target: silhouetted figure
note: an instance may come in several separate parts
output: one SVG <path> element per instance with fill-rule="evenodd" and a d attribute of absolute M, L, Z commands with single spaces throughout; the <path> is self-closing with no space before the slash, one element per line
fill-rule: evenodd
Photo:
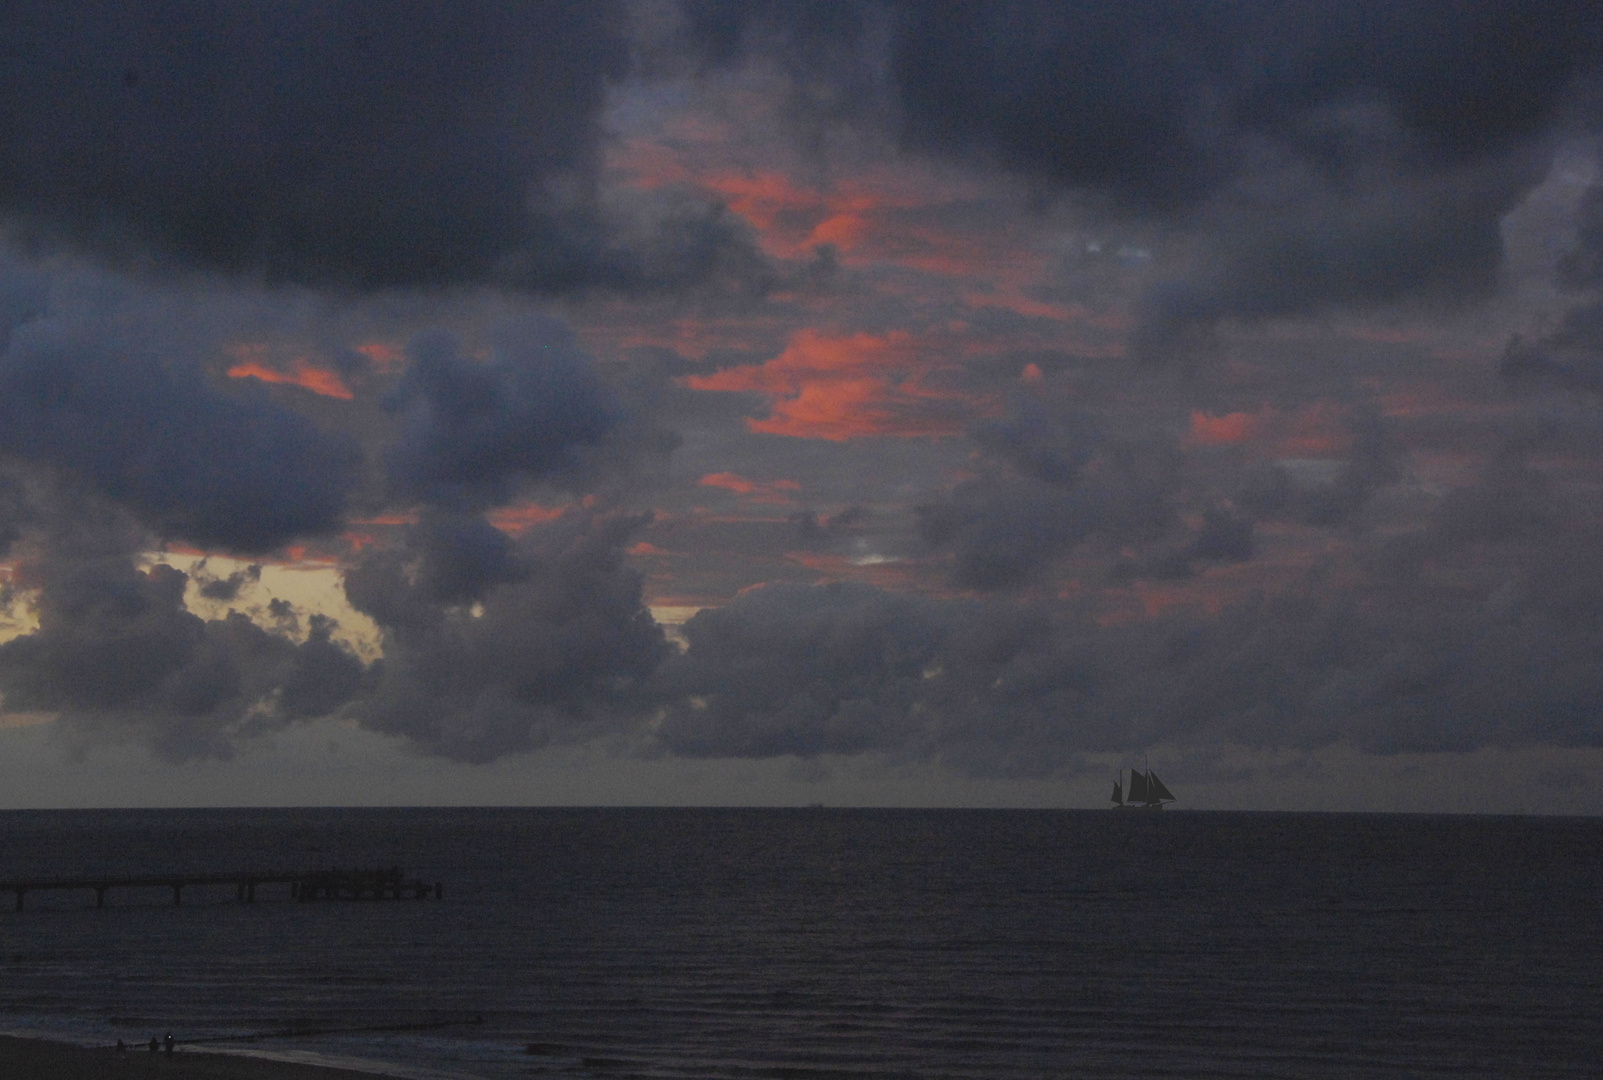
<path fill-rule="evenodd" d="M 157 1037 L 153 1035 L 150 1040 L 148 1046 L 149 1052 L 154 1053 L 158 1052 L 159 1046 Z"/>
<path fill-rule="evenodd" d="M 174 1051 L 175 1042 L 173 1034 L 169 1032 L 165 1037 L 164 1042 L 166 1054 L 171 1055 Z"/>
<path fill-rule="evenodd" d="M 127 1051 L 127 1046 L 123 1039 L 118 1038 L 116 1045 L 116 1052 L 123 1053 Z"/>

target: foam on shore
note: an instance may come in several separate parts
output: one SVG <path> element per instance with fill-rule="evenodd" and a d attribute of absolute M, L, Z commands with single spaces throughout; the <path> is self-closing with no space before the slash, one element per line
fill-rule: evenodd
<path fill-rule="evenodd" d="M 153 1053 L 142 1047 L 120 1052 L 107 1048 L 88 1048 L 39 1039 L 0 1036 L 0 1076 L 28 1077 L 32 1080 L 143 1080 L 160 1077 L 175 1080 L 374 1080 L 378 1073 L 227 1053 L 182 1048 L 173 1054 Z"/>

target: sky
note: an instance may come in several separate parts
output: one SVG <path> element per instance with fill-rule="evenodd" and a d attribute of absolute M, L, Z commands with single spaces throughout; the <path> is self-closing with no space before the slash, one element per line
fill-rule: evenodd
<path fill-rule="evenodd" d="M 1119 770 L 1151 766 L 1187 808 L 1600 814 L 1603 795 L 1603 9 L 1595 0 L 1007 2 L 431 2 L 20 1 L 0 18 L 0 806 L 618 804 L 1103 807 Z"/>

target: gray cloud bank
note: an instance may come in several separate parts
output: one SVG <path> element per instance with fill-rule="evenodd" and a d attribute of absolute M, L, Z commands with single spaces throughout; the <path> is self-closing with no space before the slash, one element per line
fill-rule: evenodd
<path fill-rule="evenodd" d="M 1022 401 L 1006 419 L 979 423 L 970 434 L 992 457 L 985 474 L 959 484 L 945 499 L 918 507 L 922 535 L 933 548 L 953 552 L 953 583 L 961 587 L 987 590 L 1027 584 L 1043 569 L 1091 538 L 1113 546 L 1155 543 L 1178 529 L 1178 516 L 1170 500 L 1178 485 L 1179 452 L 1157 441 L 1108 438 L 1089 415 Z M 1215 537 L 1196 548 L 1201 558 L 1220 546 Z"/>
<path fill-rule="evenodd" d="M 1510 340 L 1502 359 L 1500 373 L 1509 384 L 1524 388 L 1557 388 L 1595 398 L 1603 395 L 1603 302 L 1596 295 L 1603 282 L 1603 184 L 1594 183 L 1587 188 L 1577 207 L 1574 245 L 1559 258 L 1556 269 L 1559 286 L 1567 292 L 1584 297 L 1566 311 L 1556 327 L 1536 341 Z"/>
<path fill-rule="evenodd" d="M 481 356 L 445 330 L 418 334 L 367 446 L 330 433 L 249 381 L 221 387 L 211 358 L 140 332 L 122 285 L 67 291 L 12 265 L 0 279 L 0 550 L 18 561 L 16 588 L 38 589 L 38 630 L 0 645 L 0 688 L 7 710 L 54 711 L 85 737 L 121 731 L 174 760 L 228 754 L 237 739 L 337 713 L 436 755 L 476 763 L 569 740 L 614 734 L 639 751 L 709 758 L 876 752 L 990 776 L 1047 776 L 1083 754 L 1169 742 L 1414 751 L 1603 741 L 1603 587 L 1594 584 L 1603 535 L 1515 451 L 1496 459 L 1477 483 L 1439 498 L 1428 526 L 1400 538 L 1357 535 L 1355 560 L 1316 564 L 1283 596 L 1241 598 L 1221 612 L 1100 625 L 1088 608 L 1025 591 L 1083 544 L 1140 551 L 1112 580 L 1168 583 L 1255 555 L 1258 523 L 1342 526 L 1398 473 L 1383 426 L 1364 426 L 1331 484 L 1298 486 L 1283 464 L 1259 462 L 1188 527 L 1178 515 L 1186 455 L 1175 443 L 1041 404 L 974 428 L 982 474 L 919 509 L 923 537 L 976 599 L 937 599 L 856 585 L 764 586 L 690 620 L 678 653 L 644 607 L 642 581 L 622 557 L 642 518 L 586 506 L 509 538 L 485 514 L 542 483 L 584 493 L 673 444 L 608 386 L 560 322 L 508 322 Z M 1602 23 L 1592 2 L 1486 2 L 1447 4 L 688 4 L 686 26 L 714 65 L 761 52 L 791 60 L 831 121 L 883 125 L 908 149 L 1001 167 L 1113 215 L 1184 229 L 1199 253 L 1192 269 L 1147 293 L 1138 345 L 1157 353 L 1222 319 L 1302 314 L 1335 306 L 1482 296 L 1497 283 L 1501 217 L 1543 174 L 1555 139 L 1593 128 Z M 123 266 L 217 272 L 334 290 L 486 283 L 556 292 L 595 285 L 643 289 L 761 274 L 716 206 L 658 207 L 646 240 L 621 241 L 594 192 L 603 95 L 631 67 L 620 13 L 608 4 L 141 3 L 10 4 L 0 19 L 0 213 L 17 243 L 72 246 Z M 153 540 L 255 556 L 338 530 L 354 501 L 417 511 L 397 543 L 352 561 L 345 594 L 383 633 L 384 659 L 366 666 L 335 641 L 333 624 L 275 603 L 262 625 L 239 613 L 207 621 L 184 608 L 185 589 L 228 604 L 248 582 L 137 564 Z M 1508 350 L 1506 378 L 1598 395 L 1600 200 L 1591 197 L 1561 275 L 1582 298 L 1549 336 Z M 862 525 L 862 510 L 797 516 L 790 531 L 814 546 Z"/>
<path fill-rule="evenodd" d="M 796 71 L 796 110 L 823 122 L 874 126 L 911 151 L 990 165 L 1083 200 L 1094 212 L 1181 225 L 1196 238 L 1194 266 L 1145 297 L 1143 347 L 1156 354 L 1222 318 L 1252 319 L 1403 300 L 1458 302 L 1492 290 L 1502 262 L 1498 220 L 1544 175 L 1556 138 L 1597 129 L 1603 35 L 1594 0 L 1310 3 L 1270 0 L 1226 5 L 1193 0 L 1118 6 L 1089 2 L 685 2 L 674 47 L 693 49 L 712 67 L 763 54 Z M 355 288 L 491 283 L 548 292 L 601 287 L 647 292 L 708 285 L 737 292 L 766 289 L 773 277 L 743 229 L 716 205 L 663 190 L 623 205 L 597 189 L 607 91 L 625 80 L 653 78 L 652 46 L 625 5 L 597 0 L 524 4 L 281 0 L 222 6 L 189 0 L 6 4 L 0 22 L 0 213 L 13 237 L 39 245 L 69 244 L 126 266 L 194 268 L 322 287 Z"/>
<path fill-rule="evenodd" d="M 371 556 L 347 574 L 346 591 L 353 606 L 372 617 L 384 632 L 384 659 L 375 665 L 373 693 L 353 705 L 354 715 L 374 730 L 406 737 L 426 750 L 457 760 L 482 761 L 559 742 L 623 729 L 640 704 L 639 688 L 669 651 L 666 639 L 643 605 L 640 575 L 622 565 L 620 544 L 642 522 L 626 517 L 577 514 L 513 541 L 479 518 L 431 516 L 410 531 L 404 546 Z"/>
<path fill-rule="evenodd" d="M 1594 0 L 1316 3 L 1279 0 L 1226 4 L 1190 0 L 1134 5 L 1026 0 L 967 2 L 755 3 L 689 0 L 686 31 L 712 65 L 733 64 L 752 54 L 777 58 L 797 73 L 797 108 L 814 122 L 882 125 L 907 149 L 1004 169 L 1075 197 L 1097 212 L 1179 226 L 1195 238 L 1192 266 L 1146 293 L 1136 345 L 1148 355 L 1163 356 L 1222 319 L 1260 319 L 1403 301 L 1458 303 L 1486 296 L 1496 287 L 1503 257 L 1499 221 L 1546 173 L 1556 139 L 1597 130 L 1603 26 Z"/>
<path fill-rule="evenodd" d="M 1603 743 L 1603 592 L 1584 571 L 1603 557 L 1603 534 L 1513 451 L 1495 460 L 1478 483 L 1446 494 L 1422 531 L 1363 539 L 1355 557 L 1313 564 L 1292 589 L 1238 598 L 1219 613 L 1177 612 L 1109 625 L 1087 605 L 1020 594 L 945 600 L 851 584 L 762 586 L 685 624 L 686 651 L 674 651 L 643 605 L 641 576 L 623 564 L 622 549 L 642 519 L 577 510 L 511 538 L 475 514 L 431 509 L 392 547 L 372 550 L 346 573 L 346 594 L 384 633 L 384 659 L 367 667 L 330 639 L 333 625 L 315 619 L 305 637 L 259 626 L 237 613 L 207 622 L 183 609 L 184 574 L 163 566 L 139 572 L 125 555 L 61 539 L 29 570 L 41 590 L 39 631 L 0 645 L 0 689 L 10 710 L 60 711 L 70 730 L 93 737 L 116 733 L 143 739 L 170 759 L 228 755 L 235 740 L 275 730 L 302 717 L 339 713 L 450 760 L 486 761 L 563 742 L 611 735 L 638 752 L 710 758 L 876 753 L 894 760 L 934 761 L 968 776 L 1039 777 L 1076 768 L 1077 755 L 1161 744 L 1312 748 L 1341 743 L 1380 753 Z M 1194 559 L 1234 559 L 1243 553 L 1239 527 L 1207 522 L 1183 552 Z M 88 535 L 116 535 L 106 523 Z"/>
<path fill-rule="evenodd" d="M 618 410 L 596 377 L 590 357 L 580 349 L 567 325 L 556 319 L 534 318 L 501 325 L 495 330 L 491 355 L 485 362 L 463 357 L 457 337 L 442 331 L 424 332 L 411 341 L 406 375 L 390 396 L 388 406 L 400 414 L 403 435 L 387 454 L 391 484 L 398 497 L 446 505 L 476 507 L 506 503 L 520 480 L 534 479 L 576 466 L 579 448 L 597 444 L 614 425 Z"/>
<path fill-rule="evenodd" d="M 864 585 L 768 586 L 692 619 L 683 629 L 690 648 L 661 669 L 671 699 L 657 737 L 674 753 L 707 757 L 842 754 L 876 751 L 901 759 L 934 759 L 964 774 L 1021 777 L 1051 775 L 1085 752 L 1124 752 L 1159 743 L 1311 748 L 1343 742 L 1378 753 L 1528 745 L 1597 746 L 1603 741 L 1602 592 L 1577 570 L 1603 558 L 1603 534 L 1568 513 L 1520 466 L 1446 499 L 1427 533 L 1407 541 L 1375 544 L 1361 575 L 1318 566 L 1287 595 L 1241 600 L 1217 615 L 1170 615 L 1104 627 L 1072 605 L 998 601 L 944 601 L 890 593 Z"/>
<path fill-rule="evenodd" d="M 0 17 L 0 214 L 12 236 L 39 246 L 67 244 L 126 267 L 200 269 L 273 281 L 345 289 L 486 283 L 553 292 L 597 286 L 631 290 L 668 289 L 761 267 L 743 233 L 712 204 L 660 198 L 614 220 L 595 194 L 606 89 L 631 67 L 624 9 L 608 0 L 509 4 L 478 0 L 448 3 L 293 0 L 221 5 L 194 0 L 105 0 L 83 4 L 7 3 Z"/>
<path fill-rule="evenodd" d="M 183 599 L 189 576 L 166 565 L 140 571 L 126 557 L 110 556 L 76 560 L 53 558 L 37 569 L 41 588 L 37 631 L 0 645 L 0 688 L 9 711 L 56 711 L 75 738 L 138 738 L 167 760 L 232 756 L 234 741 L 338 710 L 356 691 L 363 678 L 361 662 L 330 639 L 334 623 L 314 615 L 306 639 L 298 643 L 257 625 L 244 614 L 231 611 L 224 619 L 205 620 L 187 611 Z"/>
<path fill-rule="evenodd" d="M 596 714 L 621 707 L 629 682 L 650 673 L 666 644 L 641 604 L 640 579 L 622 566 L 621 545 L 638 520 L 585 512 L 511 541 L 481 515 L 544 482 L 587 491 L 641 455 L 662 453 L 660 434 L 613 398 L 564 323 L 545 317 L 495 324 L 486 357 L 468 356 L 460 339 L 439 329 L 417 334 L 387 403 L 393 422 L 370 429 L 364 446 L 315 424 L 255 380 L 217 378 L 230 320 L 176 330 L 164 305 L 207 312 L 216 295 L 160 295 L 93 272 L 36 272 L 8 263 L 0 298 L 0 533 L 0 555 L 10 558 L 4 601 L 29 592 L 38 628 L 0 645 L 0 694 L 8 711 L 57 712 L 71 738 L 137 738 L 168 760 L 229 756 L 236 742 L 303 719 L 348 711 L 374 727 L 455 759 L 484 760 L 597 727 Z M 385 633 L 385 659 L 368 667 L 335 639 L 336 624 L 282 602 L 209 620 L 187 610 L 186 590 L 218 604 L 235 604 L 261 573 L 256 563 L 225 577 L 143 563 L 145 553 L 170 541 L 238 555 L 268 555 L 295 541 L 331 539 L 355 504 L 416 509 L 421 518 L 393 548 L 358 559 L 345 581 L 351 601 Z M 377 403 L 334 403 L 342 409 L 383 414 Z"/>
<path fill-rule="evenodd" d="M 329 532 L 342 522 L 347 499 L 357 481 L 358 449 L 350 439 L 324 431 L 251 385 L 234 386 L 226 394 L 213 385 L 201 357 L 141 321 L 142 297 L 114 284 L 33 277 L 24 272 L 12 278 L 10 311 L 0 308 L 0 460 L 62 477 L 128 509 L 158 537 L 237 552 L 267 552 L 297 537 Z"/>

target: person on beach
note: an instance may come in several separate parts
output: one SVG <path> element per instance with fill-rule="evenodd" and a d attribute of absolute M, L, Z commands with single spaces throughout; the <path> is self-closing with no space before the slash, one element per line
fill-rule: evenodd
<path fill-rule="evenodd" d="M 175 1042 L 173 1034 L 170 1031 L 165 1037 L 164 1041 L 166 1054 L 170 1056 L 174 1052 Z"/>
<path fill-rule="evenodd" d="M 157 1037 L 153 1035 L 150 1040 L 148 1046 L 149 1052 L 155 1054 L 158 1050 L 158 1041 Z"/>

